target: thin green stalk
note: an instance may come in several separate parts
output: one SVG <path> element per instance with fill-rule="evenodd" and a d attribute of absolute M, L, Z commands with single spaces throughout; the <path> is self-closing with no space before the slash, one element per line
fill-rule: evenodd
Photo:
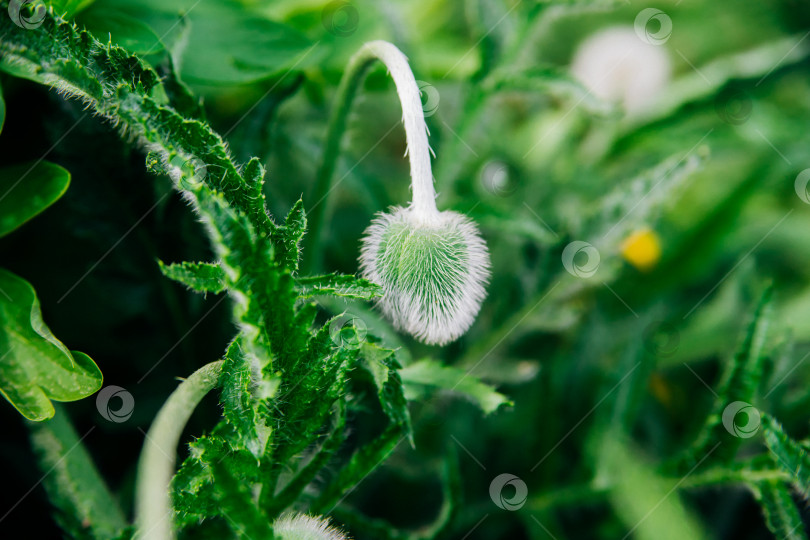
<path fill-rule="evenodd" d="M 436 206 L 427 127 L 425 123 L 420 91 L 404 54 L 392 44 L 384 41 L 373 41 L 364 44 L 351 59 L 338 88 L 328 128 L 327 139 L 322 162 L 316 181 L 313 206 L 309 211 L 309 232 L 306 261 L 308 265 L 305 269 L 309 274 L 318 270 L 321 262 L 320 248 L 323 225 L 329 208 L 329 194 L 333 188 L 332 182 L 348 114 L 357 91 L 371 64 L 378 60 L 386 66 L 396 86 L 402 109 L 402 119 L 405 129 L 410 167 L 412 195 L 411 209 L 419 216 L 429 219 L 439 214 Z"/>
<path fill-rule="evenodd" d="M 171 540 L 175 538 L 173 523 L 173 511 L 170 499 L 170 484 L 175 468 L 176 449 L 185 425 L 196 407 L 205 395 L 217 385 L 223 361 L 216 361 L 202 367 L 179 385 L 162 407 L 147 434 L 139 462 L 136 489 L 136 538 L 147 538 L 151 540 Z"/>
<path fill-rule="evenodd" d="M 322 262 L 321 245 L 323 224 L 326 220 L 330 208 L 328 195 L 332 189 L 332 181 L 340 150 L 342 137 L 346 129 L 347 118 L 358 89 L 375 58 L 362 50 L 351 58 L 338 87 L 331 112 L 328 126 L 326 143 L 321 163 L 317 173 L 313 198 L 314 206 L 308 210 L 308 234 L 305 238 L 304 256 L 303 260 L 304 270 L 303 274 L 311 274 L 318 271 Z"/>

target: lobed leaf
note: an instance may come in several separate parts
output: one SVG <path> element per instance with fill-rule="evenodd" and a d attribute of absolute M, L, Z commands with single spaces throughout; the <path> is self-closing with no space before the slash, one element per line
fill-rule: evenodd
<path fill-rule="evenodd" d="M 44 323 L 35 291 L 29 283 L 6 270 L 0 269 L 0 349 L 0 393 L 24 416 L 30 420 L 41 421 L 52 417 L 55 411 L 51 401 L 76 401 L 94 393 L 102 386 L 102 374 L 94 362 L 85 354 L 67 349 L 52 333 Z"/>

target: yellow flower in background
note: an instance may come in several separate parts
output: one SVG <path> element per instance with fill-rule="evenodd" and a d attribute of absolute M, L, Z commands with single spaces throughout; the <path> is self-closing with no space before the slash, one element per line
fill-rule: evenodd
<path fill-rule="evenodd" d="M 652 230 L 645 227 L 634 232 L 627 237 L 620 246 L 621 253 L 625 260 L 641 271 L 649 271 L 657 264 L 660 259 L 661 254 L 660 237 Z"/>

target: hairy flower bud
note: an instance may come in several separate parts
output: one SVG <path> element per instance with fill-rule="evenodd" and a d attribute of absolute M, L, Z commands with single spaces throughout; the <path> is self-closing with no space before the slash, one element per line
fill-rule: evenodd
<path fill-rule="evenodd" d="M 385 294 L 378 303 L 385 315 L 390 318 L 396 327 L 409 333 L 429 344 L 446 344 L 458 338 L 471 326 L 486 294 L 484 286 L 489 276 L 489 259 L 486 246 L 473 222 L 464 215 L 450 211 L 439 212 L 434 216 L 424 217 L 411 208 L 393 207 L 389 213 L 380 213 L 366 231 L 361 252 L 361 266 L 365 277 L 383 287 Z"/>
<path fill-rule="evenodd" d="M 397 329 L 405 331 L 428 344 L 444 345 L 460 337 L 472 324 L 486 295 L 484 287 L 489 276 L 489 255 L 485 244 L 472 220 L 456 212 L 438 210 L 436 206 L 427 130 L 418 86 L 404 54 L 391 44 L 383 41 L 365 43 L 358 55 L 357 64 L 366 59 L 378 59 L 385 64 L 394 80 L 402 108 L 411 172 L 412 203 L 407 208 L 393 207 L 389 213 L 379 213 L 366 231 L 361 249 L 360 264 L 365 277 L 383 288 L 384 295 L 378 304 Z"/>
<path fill-rule="evenodd" d="M 273 525 L 274 536 L 282 540 L 350 540 L 340 529 L 330 525 L 327 519 L 315 516 L 311 516 L 303 514 L 288 514 L 278 519 Z"/>

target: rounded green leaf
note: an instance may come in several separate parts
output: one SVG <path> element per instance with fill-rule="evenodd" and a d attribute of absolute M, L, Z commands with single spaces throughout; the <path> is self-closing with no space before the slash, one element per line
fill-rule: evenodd
<path fill-rule="evenodd" d="M 102 375 L 96 364 L 85 354 L 68 350 L 53 334 L 43 321 L 38 299 L 33 288 L 28 282 L 6 270 L 0 269 L 0 392 L 28 419 L 36 421 L 46 420 L 54 415 L 54 409 L 50 400 L 61 401 L 74 401 L 91 395 L 101 387 Z"/>
<path fill-rule="evenodd" d="M 70 173 L 60 166 L 43 161 L 28 163 L 0 168 L 0 237 L 7 235 L 30 219 L 43 211 L 61 197 L 68 188 L 70 181 Z"/>

